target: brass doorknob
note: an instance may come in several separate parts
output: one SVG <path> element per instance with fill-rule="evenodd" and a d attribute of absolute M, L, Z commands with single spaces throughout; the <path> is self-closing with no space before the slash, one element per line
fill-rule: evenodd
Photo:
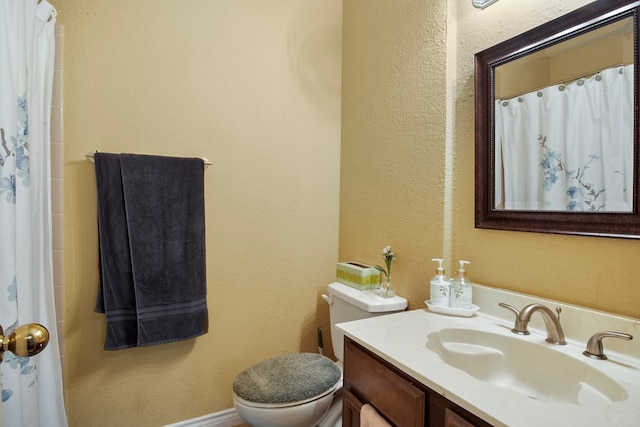
<path fill-rule="evenodd" d="M 0 362 L 5 351 L 10 351 L 18 356 L 24 357 L 36 355 L 44 349 L 48 343 L 49 339 L 49 334 L 47 329 L 42 325 L 34 323 L 19 326 L 10 336 L 5 336 L 2 328 L 0 325 Z"/>

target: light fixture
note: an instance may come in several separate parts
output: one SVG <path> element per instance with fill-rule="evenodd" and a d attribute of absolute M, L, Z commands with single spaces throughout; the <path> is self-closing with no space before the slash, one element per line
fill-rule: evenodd
<path fill-rule="evenodd" d="M 499 0 L 471 0 L 472 3 L 474 7 L 478 8 L 483 9 L 498 1 Z"/>

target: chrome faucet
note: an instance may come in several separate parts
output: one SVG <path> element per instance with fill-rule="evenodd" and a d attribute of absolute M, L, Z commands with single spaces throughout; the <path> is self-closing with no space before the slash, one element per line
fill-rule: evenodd
<path fill-rule="evenodd" d="M 566 345 L 564 334 L 560 321 L 560 317 L 561 307 L 556 307 L 557 317 L 553 311 L 544 305 L 537 303 L 530 304 L 526 306 L 520 311 L 514 307 L 505 303 L 499 303 L 500 306 L 513 312 L 516 316 L 514 328 L 511 329 L 511 332 L 522 335 L 529 335 L 530 333 L 527 328 L 528 324 L 533 313 L 539 311 L 544 320 L 547 332 L 547 336 L 546 341 L 553 344 L 560 345 Z"/>
<path fill-rule="evenodd" d="M 612 337 L 619 338 L 627 340 L 632 340 L 633 336 L 629 334 L 617 332 L 609 331 L 602 331 L 594 334 L 589 340 L 587 344 L 587 348 L 582 354 L 588 357 L 601 360 L 607 360 L 607 356 L 604 354 L 602 342 L 603 338 Z"/>

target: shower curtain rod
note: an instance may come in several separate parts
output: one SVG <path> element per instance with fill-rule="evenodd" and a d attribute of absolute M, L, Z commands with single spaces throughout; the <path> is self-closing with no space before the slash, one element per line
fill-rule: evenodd
<path fill-rule="evenodd" d="M 565 86 L 574 82 L 581 79 L 585 79 L 596 75 L 605 70 L 618 67 L 622 67 L 633 64 L 633 63 L 626 64 L 622 62 L 606 67 L 608 68 L 602 68 L 584 73 L 583 74 L 570 77 L 563 79 L 555 83 L 535 88 L 526 92 L 521 92 L 511 96 L 506 96 L 497 99 L 502 100 L 509 100 L 523 95 L 529 93 L 535 92 L 550 86 Z"/>
<path fill-rule="evenodd" d="M 84 156 L 91 162 L 94 163 L 94 155 L 100 151 L 96 150 L 94 152 L 88 153 Z M 201 157 L 199 158 L 203 160 L 205 167 L 205 168 L 213 164 L 212 163 L 212 162 L 205 158 Z"/>

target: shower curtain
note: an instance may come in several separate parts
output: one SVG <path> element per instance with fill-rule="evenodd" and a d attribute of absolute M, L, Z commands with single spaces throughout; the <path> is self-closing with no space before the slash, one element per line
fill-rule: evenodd
<path fill-rule="evenodd" d="M 582 78 L 568 85 L 555 85 L 508 100 L 497 100 L 495 104 L 496 119 L 495 140 L 495 206 L 503 209 L 570 211 L 607 211 L 632 212 L 633 180 L 633 95 L 634 73 L 633 64 L 606 69 L 588 78 Z"/>
<path fill-rule="evenodd" d="M 44 351 L 33 357 L 21 358 L 7 351 L 0 366 L 2 387 L 2 409 L 4 426 L 67 426 L 63 403 L 61 367 L 57 336 L 53 291 L 50 186 L 50 121 L 54 51 L 55 47 L 54 31 L 56 11 L 46 0 L 0 0 L 0 225 L 0 324 L 7 336 L 19 325 L 32 322 L 44 325 L 50 331 L 50 341 Z"/>

